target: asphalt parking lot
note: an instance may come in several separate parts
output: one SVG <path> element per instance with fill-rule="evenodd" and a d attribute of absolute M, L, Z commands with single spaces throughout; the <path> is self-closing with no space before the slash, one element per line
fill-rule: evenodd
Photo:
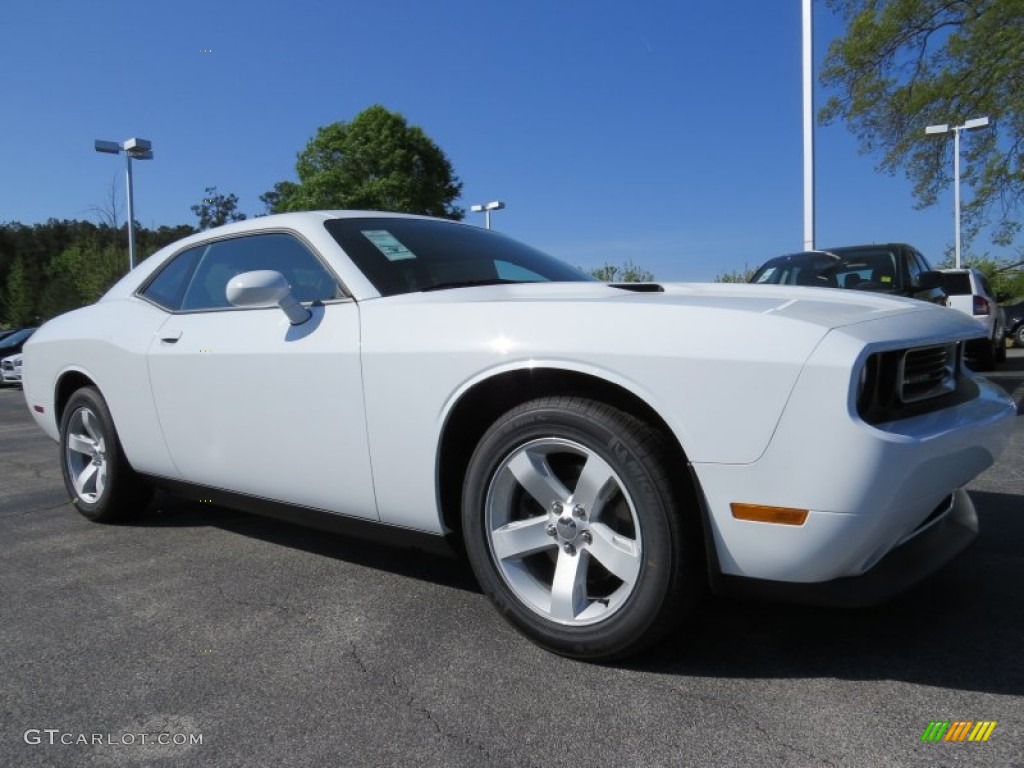
<path fill-rule="evenodd" d="M 463 563 L 342 538 L 159 494 L 143 518 L 130 526 L 90 524 L 69 506 L 57 464 L 57 448 L 32 424 L 19 389 L 0 389 L 0 766 L 210 765 L 214 766 L 349 765 L 538 766 L 707 766 L 1024 765 L 1024 418 L 1001 461 L 969 486 L 983 528 L 975 546 L 921 587 L 887 605 L 865 610 L 838 610 L 739 602 L 710 602 L 697 625 L 654 652 L 620 666 L 598 666 L 569 661 L 539 650 L 510 629 L 484 599 Z M 921 734 L 932 720 L 998 721 L 987 743 L 922 743 Z M 991 376 L 1017 398 L 1024 399 L 1024 350 L 1010 350 L 1008 362 Z"/>

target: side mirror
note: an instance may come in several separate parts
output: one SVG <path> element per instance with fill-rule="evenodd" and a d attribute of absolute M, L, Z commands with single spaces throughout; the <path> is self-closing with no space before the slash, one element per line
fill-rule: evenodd
<path fill-rule="evenodd" d="M 226 288 L 226 297 L 231 305 L 247 308 L 264 308 L 277 305 L 284 311 L 292 325 L 299 325 L 309 319 L 311 313 L 298 302 L 292 294 L 288 282 L 281 273 L 271 270 L 258 270 L 239 274 L 229 281 Z"/>
<path fill-rule="evenodd" d="M 925 271 L 920 274 L 918 281 L 918 288 L 925 290 L 943 287 L 943 278 L 942 273 L 935 271 Z"/>

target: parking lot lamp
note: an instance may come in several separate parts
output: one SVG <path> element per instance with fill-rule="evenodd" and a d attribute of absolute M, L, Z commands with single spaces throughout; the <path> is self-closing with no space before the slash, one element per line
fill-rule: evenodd
<path fill-rule="evenodd" d="M 987 116 L 968 120 L 961 126 L 951 126 L 945 124 L 926 126 L 926 134 L 944 134 L 952 131 L 954 135 L 954 206 L 955 228 L 955 266 L 958 270 L 961 266 L 961 226 L 960 203 L 960 132 L 966 130 L 985 127 L 989 125 L 989 119 Z"/>
<path fill-rule="evenodd" d="M 500 210 L 506 207 L 504 202 L 500 201 L 493 201 L 485 204 L 475 205 L 471 205 L 471 211 L 476 212 L 483 212 L 485 215 L 485 226 L 487 230 L 491 229 L 491 220 L 490 215 L 491 211 Z"/>
<path fill-rule="evenodd" d="M 130 138 L 121 143 L 103 140 L 96 140 L 94 144 L 95 150 L 102 153 L 119 154 L 123 151 L 126 157 L 126 175 L 128 218 L 129 270 L 133 269 L 135 264 L 134 214 L 133 195 L 132 159 L 147 160 L 153 158 L 152 145 L 148 139 Z"/>

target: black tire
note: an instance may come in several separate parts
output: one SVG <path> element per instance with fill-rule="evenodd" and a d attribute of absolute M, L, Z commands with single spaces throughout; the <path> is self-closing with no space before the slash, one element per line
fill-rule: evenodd
<path fill-rule="evenodd" d="M 977 365 L 979 370 L 990 371 L 994 369 L 996 364 L 996 344 L 993 340 L 989 339 L 981 347 L 977 359 Z"/>
<path fill-rule="evenodd" d="M 996 362 L 1005 362 L 1007 358 L 1007 354 L 1006 341 L 1005 337 L 1001 336 L 1000 337 L 996 344 L 996 349 L 995 358 Z"/>
<path fill-rule="evenodd" d="M 1024 322 L 1015 330 L 1012 337 L 1014 342 L 1014 346 L 1018 348 L 1024 348 Z"/>
<path fill-rule="evenodd" d="M 110 413 L 104 399 L 94 387 L 85 387 L 76 391 L 65 406 L 60 427 L 61 466 L 64 483 L 74 505 L 82 515 L 93 521 L 107 523 L 127 520 L 142 512 L 152 495 L 152 489 L 140 480 L 126 460 Z"/>
<path fill-rule="evenodd" d="M 670 463 L 671 453 L 663 436 L 641 420 L 605 404 L 576 397 L 544 397 L 518 406 L 501 417 L 484 435 L 469 462 L 463 493 L 463 531 L 468 557 L 482 588 L 508 622 L 544 648 L 581 660 L 606 661 L 631 655 L 661 639 L 692 611 L 707 585 L 702 571 L 699 511 L 682 508 L 681 495 L 671 477 L 686 470 Z M 560 601 L 555 595 L 556 575 L 562 584 L 572 586 Z M 585 466 L 587 481 L 579 482 Z"/>

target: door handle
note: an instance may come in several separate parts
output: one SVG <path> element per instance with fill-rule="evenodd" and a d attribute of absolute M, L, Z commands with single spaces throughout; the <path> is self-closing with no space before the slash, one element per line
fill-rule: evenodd
<path fill-rule="evenodd" d="M 178 342 L 182 335 L 182 330 L 170 330 L 162 333 L 160 340 L 164 343 L 173 344 Z"/>

